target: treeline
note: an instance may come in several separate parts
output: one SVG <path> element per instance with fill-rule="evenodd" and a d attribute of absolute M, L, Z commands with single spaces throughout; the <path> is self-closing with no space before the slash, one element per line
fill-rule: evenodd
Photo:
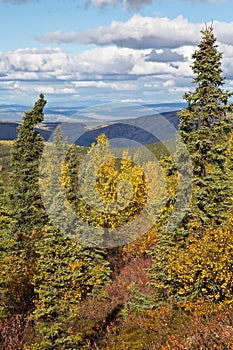
<path fill-rule="evenodd" d="M 0 343 L 3 350 L 132 349 L 233 349 L 233 260 L 232 209 L 233 192 L 232 177 L 232 150 L 233 146 L 231 93 L 223 89 L 225 81 L 222 75 L 221 60 L 212 26 L 203 29 L 201 42 L 193 55 L 194 91 L 184 94 L 188 106 L 179 113 L 180 123 L 174 154 L 159 151 L 160 156 L 157 162 L 144 156 L 146 146 L 133 152 L 124 150 L 120 157 L 112 151 L 106 135 L 100 135 L 90 148 L 71 146 L 63 140 L 61 127 L 57 128 L 53 143 L 45 143 L 34 127 L 43 121 L 43 110 L 46 102 L 42 93 L 31 111 L 25 113 L 11 152 L 11 174 L 6 186 L 0 181 L 0 264 L 1 268 L 0 285 Z"/>

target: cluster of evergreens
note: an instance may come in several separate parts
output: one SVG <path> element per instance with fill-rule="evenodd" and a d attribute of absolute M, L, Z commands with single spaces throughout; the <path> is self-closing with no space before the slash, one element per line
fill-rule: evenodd
<path fill-rule="evenodd" d="M 233 146 L 231 93 L 223 89 L 224 83 L 221 67 L 221 55 L 218 51 L 212 26 L 202 29 L 202 39 L 193 56 L 194 90 L 184 95 L 188 106 L 179 113 L 180 120 L 179 135 L 188 150 L 188 157 L 192 165 L 192 198 L 188 208 L 174 227 L 167 225 L 174 214 L 175 205 L 179 194 L 179 179 L 186 171 L 187 155 L 177 141 L 176 162 L 168 152 L 160 154 L 159 165 L 148 160 L 142 166 L 130 155 L 130 151 L 125 151 L 120 159 L 112 154 L 108 139 L 102 134 L 90 149 L 67 144 L 62 138 L 61 127 L 57 129 L 53 144 L 45 144 L 40 134 L 35 131 L 36 124 L 43 121 L 43 110 L 46 102 L 42 93 L 31 111 L 25 113 L 18 131 L 18 137 L 11 148 L 11 173 L 0 184 L 0 348 L 6 350 L 142 349 L 233 349 L 233 242 L 232 217 L 233 183 L 232 151 Z M 121 246 L 126 231 L 116 230 L 134 220 L 138 220 L 133 232 L 129 232 L 129 240 Z M 154 219 L 153 225 L 140 234 L 144 222 L 140 215 L 146 206 L 147 214 Z M 183 196 L 190 191 L 190 183 L 182 189 Z M 97 180 L 93 186 L 90 174 Z M 83 166 L 84 159 L 88 159 L 87 166 Z M 79 184 L 81 170 L 83 182 Z"/>

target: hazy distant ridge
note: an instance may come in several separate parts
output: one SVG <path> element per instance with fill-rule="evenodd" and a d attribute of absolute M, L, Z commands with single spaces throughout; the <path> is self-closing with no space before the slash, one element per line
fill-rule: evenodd
<path fill-rule="evenodd" d="M 101 124 L 93 128 L 93 125 L 86 123 L 72 123 L 72 132 L 75 127 L 81 136 L 75 143 L 84 146 L 90 146 L 92 142 L 94 142 L 99 134 L 104 133 L 109 139 L 118 138 L 123 138 L 136 141 L 142 144 L 149 144 L 157 142 L 159 140 L 167 139 L 172 136 L 167 133 L 162 119 L 156 126 L 159 130 L 159 139 L 149 132 L 151 124 L 155 122 L 159 115 L 153 114 L 155 115 L 144 116 L 136 118 L 131 118 L 118 121 L 112 121 Z M 17 128 L 21 123 L 12 121 L 10 122 L 0 121 L 0 140 L 14 140 L 17 136 Z M 35 129 L 41 134 L 45 141 L 48 140 L 56 128 L 61 123 L 57 122 L 44 122 Z M 177 129 L 179 123 L 179 119 L 177 115 L 177 111 L 161 113 L 161 115 Z"/>

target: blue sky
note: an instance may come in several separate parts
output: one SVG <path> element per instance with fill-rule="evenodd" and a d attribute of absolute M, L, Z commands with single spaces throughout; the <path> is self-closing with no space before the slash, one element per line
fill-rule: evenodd
<path fill-rule="evenodd" d="M 0 0 L 0 28 L 1 32 L 0 65 L 0 103 L 17 103 L 28 105 L 33 104 L 42 90 L 50 105 L 79 106 L 87 106 L 100 103 L 123 102 L 148 103 L 173 102 L 182 101 L 184 92 L 191 89 L 192 72 L 190 68 L 191 57 L 200 39 L 200 30 L 206 22 L 213 21 L 215 33 L 218 39 L 219 50 L 223 53 L 223 70 L 226 77 L 226 88 L 233 89 L 233 0 L 97 0 L 14 0 L 16 1 Z"/>

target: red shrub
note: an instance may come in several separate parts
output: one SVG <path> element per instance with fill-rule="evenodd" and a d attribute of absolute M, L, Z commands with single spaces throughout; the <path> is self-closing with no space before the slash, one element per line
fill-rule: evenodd
<path fill-rule="evenodd" d="M 1 350 L 22 350 L 26 342 L 33 338 L 34 335 L 32 323 L 23 317 L 18 315 L 7 320 L 0 320 L 0 342 Z"/>

